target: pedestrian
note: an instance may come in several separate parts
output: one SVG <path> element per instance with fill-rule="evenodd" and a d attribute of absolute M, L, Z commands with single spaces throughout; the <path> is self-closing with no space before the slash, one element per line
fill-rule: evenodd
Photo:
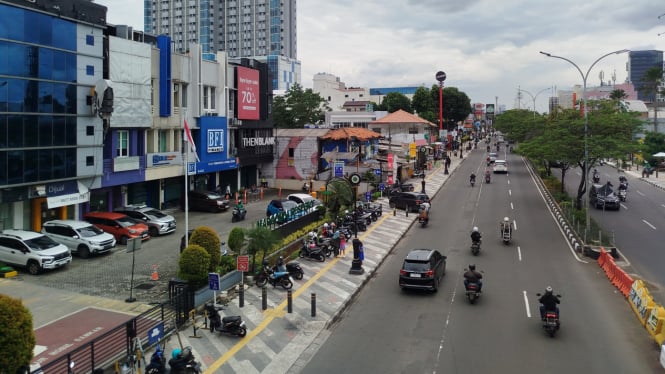
<path fill-rule="evenodd" d="M 421 193 L 425 193 L 426 180 L 425 182 L 424 178 L 421 182 L 421 184 L 422 188 Z"/>
<path fill-rule="evenodd" d="M 340 257 L 344 258 L 345 257 L 346 243 L 346 235 L 342 233 L 341 235 L 340 233 L 339 249 Z"/>

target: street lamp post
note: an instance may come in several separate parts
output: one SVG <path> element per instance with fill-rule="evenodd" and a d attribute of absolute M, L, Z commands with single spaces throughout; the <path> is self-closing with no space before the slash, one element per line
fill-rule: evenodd
<path fill-rule="evenodd" d="M 583 174 L 584 178 L 584 187 L 585 195 L 584 199 L 585 215 L 585 228 L 584 241 L 586 242 L 590 224 L 588 189 L 588 174 L 589 168 L 588 161 L 588 116 L 586 96 L 587 79 L 591 70 L 599 61 L 608 56 L 615 54 L 619 54 L 629 52 L 628 48 L 608 53 L 600 57 L 593 62 L 585 74 L 584 74 L 579 66 L 569 59 L 551 54 L 546 52 L 540 51 L 540 53 L 548 57 L 561 59 L 573 65 L 581 75 L 583 81 L 582 102 L 584 114 L 584 167 L 585 169 Z"/>
<path fill-rule="evenodd" d="M 535 119 L 536 113 L 536 100 L 539 95 L 545 91 L 552 89 L 550 88 L 546 88 L 542 90 L 539 91 L 535 96 L 530 93 L 529 91 L 519 88 L 518 87 L 518 91 L 524 92 L 526 93 L 532 98 L 533 102 L 534 119 Z"/>

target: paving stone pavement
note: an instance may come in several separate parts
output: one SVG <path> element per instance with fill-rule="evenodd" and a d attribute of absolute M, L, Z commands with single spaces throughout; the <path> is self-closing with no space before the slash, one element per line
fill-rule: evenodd
<path fill-rule="evenodd" d="M 397 242 L 416 220 L 417 214 L 406 215 L 403 210 L 397 210 L 395 216 L 388 205 L 388 199 L 384 198 L 379 200 L 383 207 L 383 215 L 357 236 L 363 241 L 365 249 L 364 273 L 360 275 L 349 274 L 353 252 L 347 249 L 346 257 L 330 259 L 322 263 L 303 259 L 299 261 L 305 270 L 305 279 L 295 282 L 292 292 L 293 313 L 287 313 L 287 292 L 280 288 L 267 288 L 267 310 L 262 309 L 261 289 L 249 283 L 245 284 L 244 306 L 240 309 L 238 298 L 228 294 L 230 301 L 221 315 L 240 315 L 247 324 L 248 334 L 243 339 L 210 331 L 202 328 L 198 329 L 195 337 L 193 326 L 189 325 L 167 341 L 166 348 L 167 353 L 181 346 L 191 346 L 194 354 L 207 373 L 298 373 L 310 359 L 328 334 L 327 329 L 343 312 L 363 286 L 367 283 Z M 127 303 L 104 287 L 104 274 L 96 274 L 101 281 L 98 294 L 78 295 L 70 277 L 60 276 L 49 282 L 62 283 L 61 287 L 46 287 L 18 280 L 0 279 L 0 292 L 16 297 L 21 297 L 32 313 L 36 328 L 86 307 L 91 306 L 133 314 L 138 314 L 150 308 L 150 297 L 138 298 L 145 302 Z M 442 166 L 429 172 L 426 178 L 426 191 L 432 199 L 447 180 L 468 155 L 468 151 L 463 159 L 453 157 L 449 175 L 444 175 Z M 165 283 L 154 287 L 155 299 L 163 298 Z M 316 293 L 316 317 L 311 315 L 311 293 Z M 143 279 L 135 280 L 136 284 L 148 281 L 151 272 L 144 269 Z M 197 319 L 196 325 L 203 327 L 204 321 L 202 316 Z M 420 187 L 420 180 L 412 180 L 415 186 Z M 106 285 L 110 287 L 124 287 L 120 284 Z"/>

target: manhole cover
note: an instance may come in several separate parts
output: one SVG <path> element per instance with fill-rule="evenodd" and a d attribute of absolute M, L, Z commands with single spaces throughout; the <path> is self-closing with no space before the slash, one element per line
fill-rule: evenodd
<path fill-rule="evenodd" d="M 155 286 L 155 284 L 145 283 L 144 284 L 140 284 L 135 287 L 135 289 L 149 290 Z"/>

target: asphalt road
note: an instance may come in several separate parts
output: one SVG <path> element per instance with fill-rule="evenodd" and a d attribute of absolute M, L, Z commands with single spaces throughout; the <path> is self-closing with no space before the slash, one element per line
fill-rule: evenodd
<path fill-rule="evenodd" d="M 576 256 L 565 240 L 536 188 L 523 162 L 516 156 L 508 155 L 510 175 L 493 175 L 492 184 L 478 183 L 471 189 L 467 177 L 473 169 L 478 176 L 484 171 L 484 155 L 480 152 L 471 155 L 433 201 L 430 225 L 424 229 L 414 224 L 339 321 L 321 341 L 321 346 L 301 373 L 512 373 L 516 372 L 573 373 L 643 373 L 662 372 L 658 363 L 658 348 L 638 322 L 626 301 L 611 285 L 595 263 Z M 447 274 L 438 293 L 402 292 L 397 283 L 399 269 L 406 252 L 416 247 L 435 247 L 448 256 Z M 553 340 L 541 328 L 536 294 L 548 285 L 563 295 L 561 308 L 562 328 Z M 463 294 L 462 272 L 470 262 L 485 272 L 484 293 L 476 305 L 470 305 Z M 516 224 L 513 243 L 506 246 L 498 238 L 498 223 L 503 216 L 509 216 Z M 478 257 L 471 256 L 469 233 L 472 226 L 478 226 L 484 235 L 481 253 Z"/>
<path fill-rule="evenodd" d="M 608 234 L 613 236 L 615 244 L 631 267 L 627 271 L 634 274 L 647 282 L 653 295 L 660 300 L 665 300 L 665 272 L 661 269 L 665 261 L 665 253 L 662 249 L 662 239 L 665 229 L 665 192 L 626 173 L 629 183 L 627 201 L 621 203 L 621 209 L 617 211 L 606 211 L 590 207 L 590 216 L 602 226 Z M 612 182 L 616 191 L 619 185 L 617 169 L 610 166 L 597 167 L 600 177 L 600 183 Z M 568 171 L 566 175 L 566 188 L 569 193 L 576 191 L 581 177 L 581 170 L 577 168 Z M 554 169 L 556 176 L 560 176 L 560 170 Z"/>

